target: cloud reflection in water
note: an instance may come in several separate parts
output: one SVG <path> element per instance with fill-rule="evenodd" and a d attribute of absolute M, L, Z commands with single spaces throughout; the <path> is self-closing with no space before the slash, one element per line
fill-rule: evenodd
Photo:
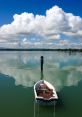
<path fill-rule="evenodd" d="M 44 57 L 44 79 L 45 79 L 50 82 L 55 86 L 57 91 L 58 91 L 64 87 L 64 86 L 68 86 L 77 85 L 80 80 L 81 80 L 82 76 L 82 57 L 80 53 L 73 54 L 69 55 L 69 53 L 59 52 L 0 52 L 0 72 L 6 75 L 8 75 L 14 78 L 15 80 L 15 84 L 16 86 L 21 85 L 25 87 L 32 87 L 36 81 L 40 80 L 41 76 L 40 71 L 40 56 L 43 55 Z"/>

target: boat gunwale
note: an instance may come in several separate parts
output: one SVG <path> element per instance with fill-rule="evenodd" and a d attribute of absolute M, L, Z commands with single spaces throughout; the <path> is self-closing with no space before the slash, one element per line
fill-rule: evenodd
<path fill-rule="evenodd" d="M 39 80 L 41 81 L 36 82 L 34 86 L 34 89 L 35 99 L 48 100 L 53 100 L 51 99 L 56 100 L 58 99 L 58 97 L 56 91 L 53 85 L 50 83 L 44 80 Z M 54 96 L 53 96 L 49 98 L 45 98 L 37 95 L 36 89 L 36 85 L 40 83 L 41 82 L 49 83 L 47 84 L 51 86 L 53 90 Z"/>

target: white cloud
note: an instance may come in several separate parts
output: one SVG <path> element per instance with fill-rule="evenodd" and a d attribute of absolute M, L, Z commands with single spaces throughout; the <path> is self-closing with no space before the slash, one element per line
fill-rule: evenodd
<path fill-rule="evenodd" d="M 66 40 L 60 40 L 60 43 L 58 44 L 63 45 L 68 45 L 70 43 Z"/>
<path fill-rule="evenodd" d="M 14 41 L 18 42 L 16 41 L 20 40 L 20 43 L 26 44 L 26 41 L 30 41 L 30 43 L 37 45 L 41 42 L 42 43 L 46 43 L 49 45 L 48 43 L 53 43 L 53 40 L 60 40 L 59 43 L 62 42 L 62 36 L 60 35 L 66 36 L 67 39 L 66 40 L 70 38 L 72 41 L 72 38 L 76 38 L 75 39 L 74 43 L 76 43 L 78 37 L 80 40 L 82 44 L 82 18 L 78 16 L 74 16 L 72 13 L 67 13 L 65 12 L 60 8 L 57 6 L 55 6 L 50 9 L 46 11 L 46 15 L 45 16 L 39 15 L 35 15 L 32 13 L 27 13 L 25 12 L 21 14 L 15 14 L 13 17 L 13 21 L 9 24 L 4 25 L 0 27 L 0 42 L 4 42 L 5 39 L 6 41 L 7 42 L 12 41 L 12 44 Z M 61 45 L 64 46 L 64 44 Z M 34 41 L 33 39 L 34 37 Z M 65 41 L 64 43 L 66 43 Z"/>

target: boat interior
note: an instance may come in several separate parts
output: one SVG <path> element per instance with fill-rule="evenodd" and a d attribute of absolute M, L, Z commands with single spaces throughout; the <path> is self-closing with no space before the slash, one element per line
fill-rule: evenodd
<path fill-rule="evenodd" d="M 37 96 L 42 97 L 46 99 L 48 99 L 52 97 L 55 97 L 53 96 L 54 92 L 53 94 L 53 89 L 51 89 L 47 86 L 48 85 L 43 82 L 45 81 L 40 82 L 40 83 L 36 85 L 36 90 Z"/>

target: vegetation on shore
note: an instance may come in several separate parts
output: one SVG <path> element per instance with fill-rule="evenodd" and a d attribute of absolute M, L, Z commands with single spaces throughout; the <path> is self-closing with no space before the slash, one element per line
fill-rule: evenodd
<path fill-rule="evenodd" d="M 40 48 L 32 48 L 28 49 L 18 48 L 0 48 L 0 51 L 65 51 L 78 52 L 82 52 L 82 49 L 71 49 L 73 48 L 65 49 L 46 49 L 42 48 L 44 49 Z"/>

